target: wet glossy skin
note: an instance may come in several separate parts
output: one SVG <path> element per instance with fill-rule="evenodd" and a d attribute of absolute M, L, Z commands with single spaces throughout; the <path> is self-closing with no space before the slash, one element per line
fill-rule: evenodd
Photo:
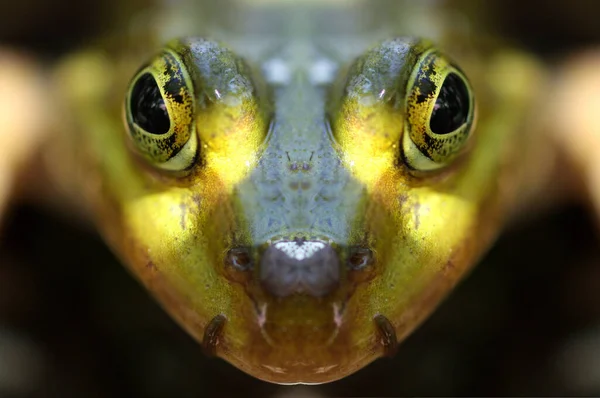
<path fill-rule="evenodd" d="M 463 65 L 430 41 L 404 36 L 381 42 L 367 40 L 363 31 L 322 37 L 307 7 L 257 19 L 271 22 L 274 31 L 262 26 L 260 35 L 249 34 L 240 41 L 232 34 L 223 34 L 224 44 L 193 37 L 172 41 L 148 61 L 132 53 L 77 59 L 60 70 L 61 79 L 72 79 L 76 72 L 88 79 L 93 69 L 118 71 L 93 91 L 69 95 L 79 134 L 77 147 L 88 172 L 80 182 L 103 235 L 129 268 L 177 320 L 211 352 L 258 378 L 278 383 L 320 383 L 342 378 L 381 356 L 393 354 L 396 345 L 423 320 L 484 251 L 497 231 L 514 187 L 504 184 L 508 160 L 521 124 L 527 96 L 489 81 L 495 74 L 528 73 L 521 56 L 495 58 L 462 51 Z M 462 80 L 468 98 L 461 133 L 424 136 L 445 77 L 451 72 Z M 161 98 L 169 116 L 169 123 L 142 121 L 147 98 Z M 286 28 L 281 16 L 297 22 Z M 426 92 L 423 79 L 433 85 L 433 91 Z M 153 80 L 161 92 L 153 91 Z"/>

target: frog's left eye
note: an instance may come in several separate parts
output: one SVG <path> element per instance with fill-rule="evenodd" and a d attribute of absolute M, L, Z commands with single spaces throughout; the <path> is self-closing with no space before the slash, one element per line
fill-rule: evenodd
<path fill-rule="evenodd" d="M 416 65 L 408 84 L 406 106 L 406 122 L 404 126 L 403 143 L 403 154 L 407 165 L 413 169 L 421 171 L 435 170 L 447 165 L 465 150 L 472 130 L 474 117 L 474 99 L 470 85 L 463 73 L 444 56 L 433 48 L 422 55 Z"/>
<path fill-rule="evenodd" d="M 157 56 L 132 79 L 126 99 L 125 109 L 128 129 L 135 149 L 154 166 L 165 170 L 180 171 L 190 168 L 197 158 L 198 140 L 193 121 L 195 108 L 193 88 L 190 78 L 183 63 L 176 53 L 166 49 L 162 54 Z"/>

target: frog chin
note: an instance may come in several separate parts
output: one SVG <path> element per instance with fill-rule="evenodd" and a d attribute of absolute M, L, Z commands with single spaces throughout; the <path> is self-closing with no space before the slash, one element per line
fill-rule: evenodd
<path fill-rule="evenodd" d="M 375 337 L 376 325 L 372 318 L 365 320 L 355 315 L 359 309 L 353 304 L 348 306 L 355 288 L 347 264 L 356 264 L 358 259 L 364 260 L 365 250 L 344 247 L 324 238 L 283 238 L 270 240 L 259 249 L 253 257 L 254 268 L 253 277 L 245 280 L 244 290 L 252 305 L 252 310 L 243 312 L 243 323 L 247 338 L 240 346 L 228 347 L 236 341 L 227 339 L 227 328 L 219 355 L 254 376 L 267 381 L 284 384 L 312 384 L 332 381 L 355 371 L 380 355 Z M 247 262 L 249 250 L 238 248 L 233 250 L 238 266 L 244 258 Z M 361 329 L 360 341 L 355 341 L 357 329 Z M 247 268 L 237 267 L 242 272 L 248 272 Z M 370 346 L 366 350 L 361 346 Z"/>
<path fill-rule="evenodd" d="M 320 383 L 341 377 L 349 372 L 342 370 L 353 361 L 349 359 L 351 352 L 345 344 L 348 338 L 347 325 L 344 324 L 344 303 L 335 296 L 317 298 L 304 292 L 291 294 L 286 297 L 270 297 L 258 303 L 255 316 L 255 321 L 260 329 L 250 342 L 253 368 L 248 372 L 266 381 L 287 384 L 303 384 Z"/>

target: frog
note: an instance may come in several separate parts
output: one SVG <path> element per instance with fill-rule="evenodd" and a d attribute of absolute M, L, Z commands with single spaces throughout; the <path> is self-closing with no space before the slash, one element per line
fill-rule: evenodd
<path fill-rule="evenodd" d="M 540 144 L 545 125 L 534 108 L 549 80 L 544 66 L 528 54 L 492 43 L 468 41 L 469 32 L 456 31 L 456 21 L 424 2 L 349 2 L 344 5 L 326 3 L 190 3 L 180 2 L 145 16 L 115 45 L 103 44 L 60 61 L 50 75 L 55 133 L 42 144 L 42 164 L 53 195 L 87 217 L 130 272 L 154 295 L 163 308 L 211 355 L 217 355 L 253 377 L 279 384 L 313 384 L 329 382 L 348 376 L 382 356 L 393 356 L 399 343 L 417 328 L 486 252 L 507 220 L 547 187 L 556 166 L 555 147 Z"/>

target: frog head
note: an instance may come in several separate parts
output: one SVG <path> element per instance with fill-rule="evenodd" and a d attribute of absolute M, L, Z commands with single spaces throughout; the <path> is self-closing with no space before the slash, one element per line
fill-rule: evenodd
<path fill-rule="evenodd" d="M 281 383 L 320 383 L 342 378 L 383 355 L 392 355 L 398 343 L 426 317 L 477 259 L 497 229 L 504 137 L 499 129 L 474 126 L 479 113 L 475 86 L 456 63 L 428 40 L 406 37 L 383 41 L 345 65 L 319 51 L 297 42 L 258 65 L 246 62 L 223 45 L 195 37 L 171 41 L 135 73 L 126 92 L 123 109 L 124 126 L 96 143 L 112 141 L 113 149 L 100 156 L 105 203 L 120 227 L 108 236 L 118 254 L 172 316 L 210 352 L 261 379 Z"/>

